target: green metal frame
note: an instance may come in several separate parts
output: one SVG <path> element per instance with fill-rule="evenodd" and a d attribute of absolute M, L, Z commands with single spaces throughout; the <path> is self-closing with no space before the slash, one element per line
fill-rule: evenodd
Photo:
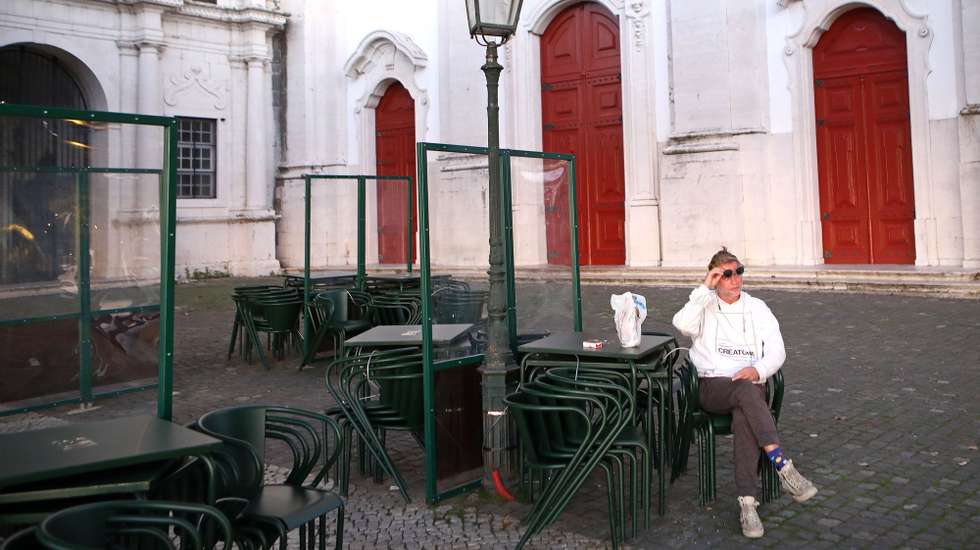
<path fill-rule="evenodd" d="M 575 155 L 504 149 L 500 149 L 502 193 L 501 225 L 504 229 L 508 330 L 512 351 L 516 352 L 516 302 L 513 251 L 513 233 L 510 167 L 512 158 L 556 159 L 569 162 L 571 167 L 569 196 L 570 218 L 570 237 L 574 312 L 574 330 L 581 331 L 582 323 L 577 238 L 578 226 L 575 196 Z M 482 486 L 482 478 L 469 481 L 440 492 L 437 486 L 436 428 L 435 421 L 435 372 L 480 364 L 485 360 L 482 354 L 442 361 L 434 361 L 432 341 L 432 315 L 430 299 L 422 299 L 423 384 L 425 417 L 424 422 L 425 470 L 426 501 L 436 503 Z M 421 295 L 430 298 L 432 290 L 429 239 L 427 156 L 428 151 L 465 154 L 489 155 L 489 148 L 460 145 L 418 142 L 416 148 L 419 189 L 419 255 Z"/>
<path fill-rule="evenodd" d="M 408 186 L 407 203 L 407 221 L 406 242 L 407 251 L 406 270 L 411 273 L 414 238 L 412 230 L 414 194 L 411 176 L 396 176 L 321 174 L 305 174 L 298 178 L 286 178 L 287 180 L 304 179 L 304 306 L 311 304 L 310 259 L 311 217 L 311 193 L 313 180 L 357 180 L 357 269 L 356 284 L 359 289 L 364 289 L 366 274 L 366 180 L 405 181 Z M 308 315 L 304 315 L 303 358 L 309 356 L 309 347 L 312 336 L 312 322 Z"/>
<path fill-rule="evenodd" d="M 160 303 L 133 307 L 91 310 L 90 258 L 88 253 L 79 253 L 78 266 L 79 312 L 0 321 L 0 326 L 13 326 L 67 319 L 79 319 L 79 379 L 80 389 L 78 397 L 52 400 L 35 405 L 0 410 L 0 416 L 15 414 L 72 403 L 87 402 L 98 399 L 157 387 L 157 417 L 168 420 L 172 418 L 173 366 L 173 325 L 175 257 L 177 138 L 177 120 L 172 117 L 54 108 L 26 105 L 0 104 L 0 117 L 66 119 L 163 127 L 164 136 L 163 165 L 160 169 L 97 167 L 28 167 L 6 166 L 0 167 L 0 172 L 25 172 L 75 174 L 76 216 L 78 246 L 79 252 L 90 250 L 90 232 L 89 175 L 106 173 L 127 174 L 155 174 L 159 177 L 160 232 Z M 91 320 L 95 317 L 112 313 L 151 311 L 160 311 L 160 330 L 157 383 L 97 393 L 93 392 L 91 376 Z"/>

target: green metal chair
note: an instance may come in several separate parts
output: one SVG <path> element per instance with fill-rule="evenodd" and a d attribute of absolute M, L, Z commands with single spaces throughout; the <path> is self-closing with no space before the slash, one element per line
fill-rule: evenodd
<path fill-rule="evenodd" d="M 308 353 L 303 362 L 304 365 L 314 363 L 316 355 L 328 335 L 332 337 L 335 357 L 342 357 L 346 354 L 344 344 L 347 338 L 371 328 L 372 324 L 366 309 L 370 306 L 370 295 L 362 292 L 345 289 L 335 289 L 319 293 L 315 296 L 312 304 L 307 308 L 307 312 L 313 322 L 314 334 Z"/>
<path fill-rule="evenodd" d="M 211 506 L 168 501 L 148 501 L 110 501 L 87 504 L 69 508 L 51 515 L 40 524 L 35 533 L 42 547 L 63 550 L 81 550 L 111 548 L 157 548 L 189 550 L 212 548 L 220 541 L 224 548 L 230 548 L 232 543 L 232 529 L 229 520 L 218 510 Z M 210 537 L 208 532 L 217 532 L 217 539 Z"/>
<path fill-rule="evenodd" d="M 376 464 L 392 477 L 406 502 L 411 501 L 405 481 L 387 453 L 383 439 L 383 429 L 396 427 L 397 420 L 402 419 L 401 425 L 414 425 L 417 414 L 400 409 L 404 406 L 421 407 L 421 396 L 417 395 L 402 402 L 394 398 L 400 389 L 413 384 L 421 370 L 422 352 L 416 347 L 377 351 L 335 359 L 326 368 L 325 376 L 326 388 L 337 404 L 325 413 L 338 419 L 348 442 L 353 442 L 352 434 L 356 433 L 361 463 L 363 471 L 369 454 Z M 342 478 L 346 482 L 349 478 L 352 443 L 345 448 L 346 454 L 340 465 L 348 471 Z M 371 386 L 381 382 L 387 387 L 385 401 L 380 399 L 380 389 Z M 348 486 L 342 485 L 340 494 L 346 494 Z"/>
<path fill-rule="evenodd" d="M 12 534 L 8 537 L 0 541 L 0 550 L 34 550 L 38 548 L 43 548 L 38 540 L 36 536 L 36 527 L 32 526 L 18 531 Z"/>
<path fill-rule="evenodd" d="M 716 499 L 715 456 L 715 435 L 731 435 L 731 414 L 721 415 L 709 413 L 700 408 L 697 368 L 686 358 L 676 372 L 680 383 L 677 399 L 678 405 L 678 429 L 671 478 L 671 482 L 686 471 L 691 443 L 697 442 L 699 449 L 699 505 L 704 506 Z M 762 502 L 772 502 L 780 497 L 780 485 L 776 470 L 764 453 L 760 451 L 759 468 L 762 480 Z M 784 376 L 781 368 L 766 381 L 766 400 L 769 404 L 771 413 L 778 424 L 784 390 Z"/>
<path fill-rule="evenodd" d="M 202 432 L 225 441 L 228 455 L 232 457 L 218 473 L 223 479 L 227 495 L 247 502 L 240 514 L 241 521 L 267 532 L 269 540 L 279 539 L 281 548 L 286 549 L 286 533 L 299 528 L 301 548 L 313 545 L 314 532 L 318 533 L 319 547 L 324 547 L 326 539 L 326 514 L 337 512 L 336 548 L 342 548 L 343 541 L 344 500 L 333 492 L 319 487 L 343 453 L 344 441 L 336 420 L 319 413 L 290 407 L 258 405 L 247 405 L 222 409 L 207 413 L 199 419 L 198 424 Z M 267 446 L 271 452 L 276 442 L 289 451 L 292 463 L 285 482 L 281 484 L 265 484 L 263 478 Z"/>

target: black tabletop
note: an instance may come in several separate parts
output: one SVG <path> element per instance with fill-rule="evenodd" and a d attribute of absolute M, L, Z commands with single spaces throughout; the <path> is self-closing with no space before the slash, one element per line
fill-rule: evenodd
<path fill-rule="evenodd" d="M 344 280 L 354 279 L 357 275 L 356 272 L 336 271 L 322 271 L 318 272 L 310 272 L 310 279 L 312 283 L 321 283 Z M 296 281 L 300 282 L 304 281 L 304 275 L 301 273 L 293 273 L 285 275 L 288 281 Z"/>
<path fill-rule="evenodd" d="M 422 345 L 422 333 L 420 325 L 379 325 L 346 341 L 345 345 L 352 347 L 363 346 L 383 346 L 416 345 Z M 464 335 L 474 325 L 470 324 L 433 324 L 432 329 L 432 340 L 434 345 L 449 345 Z"/>
<path fill-rule="evenodd" d="M 69 476 L 208 452 L 216 449 L 222 444 L 219 440 L 184 427 L 152 416 L 135 416 L 108 420 L 78 423 L 44 429 L 4 434 L 0 435 L 0 487 Z"/>
<path fill-rule="evenodd" d="M 592 357 L 630 361 L 641 361 L 675 339 L 670 336 L 656 336 L 646 335 L 642 336 L 638 347 L 623 348 L 616 337 L 609 338 L 581 332 L 565 332 L 553 334 L 544 338 L 519 346 L 519 351 L 526 353 L 540 353 L 570 355 L 575 355 L 583 357 Z M 601 340 L 603 346 L 599 349 L 583 349 L 583 342 L 588 340 Z"/>

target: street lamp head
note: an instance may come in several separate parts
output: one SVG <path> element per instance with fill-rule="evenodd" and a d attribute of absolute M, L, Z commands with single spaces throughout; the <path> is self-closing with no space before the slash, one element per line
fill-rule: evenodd
<path fill-rule="evenodd" d="M 522 0 L 466 0 L 466 5 L 470 34 L 479 43 L 486 45 L 490 43 L 503 44 L 515 32 L 522 5 Z"/>

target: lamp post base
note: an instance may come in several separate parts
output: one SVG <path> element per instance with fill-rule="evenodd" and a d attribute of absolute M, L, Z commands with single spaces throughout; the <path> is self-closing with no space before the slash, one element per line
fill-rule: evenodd
<path fill-rule="evenodd" d="M 508 382 L 509 375 L 517 369 L 516 365 L 501 365 L 494 368 L 487 363 L 479 368 L 482 378 L 482 398 L 484 411 L 483 424 L 483 439 L 484 487 L 488 489 L 494 487 L 493 475 L 495 470 L 507 483 L 517 478 L 517 453 L 516 434 L 509 414 L 503 401 L 504 397 L 514 389 Z"/>

